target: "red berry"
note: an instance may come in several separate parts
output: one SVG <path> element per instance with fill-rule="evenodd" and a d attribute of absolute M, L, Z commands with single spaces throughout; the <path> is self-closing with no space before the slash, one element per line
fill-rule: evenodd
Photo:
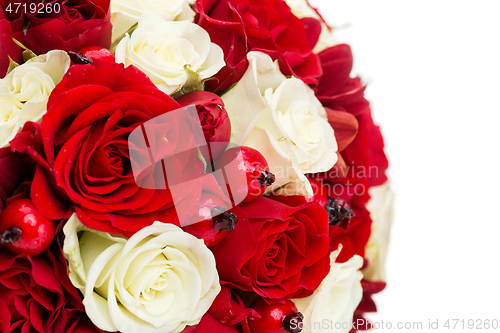
<path fill-rule="evenodd" d="M 234 226 L 238 220 L 236 215 L 225 209 L 225 203 L 218 197 L 208 192 L 202 192 L 198 213 L 193 216 L 192 221 L 197 221 L 194 223 L 181 228 L 182 229 L 198 238 L 203 239 L 207 247 L 212 247 L 219 243 L 226 235 L 230 231 L 234 231 Z"/>
<path fill-rule="evenodd" d="M 227 149 L 217 161 L 215 165 L 215 170 L 223 170 L 222 174 L 217 172 L 216 177 L 224 193 L 234 201 L 241 202 L 249 202 L 255 200 L 263 194 L 267 187 L 274 183 L 275 179 L 275 175 L 269 172 L 269 167 L 266 160 L 262 154 L 253 148 L 243 146 Z"/>
<path fill-rule="evenodd" d="M 12 252 L 17 254 L 24 253 L 33 256 L 41 253 L 46 250 L 53 240 L 55 232 L 55 222 L 43 216 L 33 204 L 30 199 L 20 199 L 11 203 L 5 208 L 0 217 L 0 242 Z"/>
<path fill-rule="evenodd" d="M 308 179 L 311 185 L 313 192 L 313 196 L 311 197 L 305 197 L 306 201 L 309 202 L 318 202 L 322 207 L 326 207 L 328 203 L 328 199 L 329 197 L 327 188 L 323 185 L 321 181 L 311 178 Z"/>
<path fill-rule="evenodd" d="M 264 299 L 260 298 L 252 303 L 250 307 L 256 310 L 260 314 L 261 318 L 249 318 L 249 325 L 251 332 L 266 333 L 298 333 L 302 331 L 302 322 L 303 316 L 297 309 L 295 305 L 292 301 L 288 300 L 283 304 L 282 303 L 268 304 Z"/>
<path fill-rule="evenodd" d="M 105 48 L 96 46 L 91 46 L 80 50 L 76 53 L 80 53 L 84 56 L 93 60 L 102 59 L 100 60 L 105 60 L 109 62 L 115 63 L 115 57 L 113 53 L 109 50 Z"/>
<path fill-rule="evenodd" d="M 83 49 L 77 52 L 69 51 L 68 53 L 73 64 L 89 64 L 98 59 L 107 61 L 115 64 L 115 57 L 111 51 L 105 48 L 96 46 L 91 46 Z"/>

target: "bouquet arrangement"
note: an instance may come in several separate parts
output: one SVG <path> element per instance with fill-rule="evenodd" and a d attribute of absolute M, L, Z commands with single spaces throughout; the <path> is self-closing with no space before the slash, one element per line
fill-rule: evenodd
<path fill-rule="evenodd" d="M 384 264 L 389 232 L 392 198 L 385 173 L 388 165 L 379 128 L 373 122 L 361 79 L 350 76 L 353 60 L 349 45 L 336 44 L 331 28 L 305 0 L 90 0 L 36 1 L 0 0 L 0 305 L 0 332 L 220 332 L 224 333 L 307 332 L 346 332 L 369 328 L 363 314 L 377 310 L 371 296 L 385 288 Z"/>

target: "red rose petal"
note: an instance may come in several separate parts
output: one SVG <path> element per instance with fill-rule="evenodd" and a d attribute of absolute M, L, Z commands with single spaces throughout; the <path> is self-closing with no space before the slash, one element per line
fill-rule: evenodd
<path fill-rule="evenodd" d="M 301 19 L 301 21 L 305 30 L 307 38 L 307 41 L 312 49 L 318 42 L 322 29 L 321 23 L 318 19 L 310 17 L 305 17 Z"/>
<path fill-rule="evenodd" d="M 202 318 L 199 324 L 195 326 L 187 326 L 185 330 L 182 331 L 182 333 L 203 333 L 207 332 L 228 333 L 240 333 L 240 330 L 235 326 L 227 326 L 221 323 L 214 318 L 210 313 L 206 313 Z"/>
<path fill-rule="evenodd" d="M 30 178 L 31 172 L 25 161 L 26 155 L 11 152 L 10 147 L 0 148 L 0 170 L 2 171 L 0 174 L 0 215 L 2 211 L 4 203 L 14 192 L 22 181 Z"/>
<path fill-rule="evenodd" d="M 75 206 L 75 212 L 77 215 L 80 222 L 89 228 L 99 231 L 103 232 L 107 232 L 113 234 L 120 234 L 120 230 L 113 227 L 106 218 L 106 214 L 99 214 L 99 217 L 105 218 L 100 220 L 95 218 L 90 217 L 85 210 Z M 94 211 L 93 215 L 97 215 Z"/>
<path fill-rule="evenodd" d="M 16 295 L 15 297 L 14 295 L 14 306 L 15 308 L 19 313 L 21 315 L 25 318 L 29 318 L 29 314 L 28 305 L 25 299 L 21 297 Z"/>
<path fill-rule="evenodd" d="M 31 191 L 31 199 L 36 207 L 42 214 L 48 218 L 53 219 L 61 219 L 65 217 L 68 211 L 68 208 L 59 198 L 53 191 L 51 186 L 50 186 L 44 171 L 41 167 L 37 167 L 34 179 L 32 184 Z"/>
<path fill-rule="evenodd" d="M 242 299 L 236 294 L 232 292 L 228 285 L 222 287 L 221 291 L 216 297 L 209 310 L 210 315 L 220 322 L 228 326 L 233 326 L 243 321 L 247 318 L 259 318 L 260 316 L 254 309 L 246 307 Z"/>
<path fill-rule="evenodd" d="M 318 82 L 318 96 L 330 96 L 334 94 L 345 84 L 349 77 L 353 64 L 353 56 L 349 45 L 345 44 L 339 44 L 324 50 L 318 54 L 323 71 L 323 75 Z"/>
<path fill-rule="evenodd" d="M 152 224 L 156 219 L 158 215 L 157 211 L 152 213 L 136 215 L 130 215 L 108 214 L 108 218 L 112 225 L 116 228 L 123 231 L 127 232 L 134 232 Z"/>
<path fill-rule="evenodd" d="M 32 277 L 35 282 L 39 285 L 49 290 L 50 291 L 58 293 L 62 293 L 62 289 L 59 283 L 56 282 L 58 281 L 55 277 L 53 269 L 50 265 L 48 265 L 46 261 L 42 260 L 42 258 L 38 256 L 33 256 L 35 257 L 28 256 L 28 260 L 31 262 L 32 268 Z"/>
<path fill-rule="evenodd" d="M 11 315 L 9 309 L 7 305 L 2 298 L 3 295 L 0 295 L 0 313 L 2 314 L 0 317 L 0 331 L 5 332 L 9 332 L 10 330 Z"/>
<path fill-rule="evenodd" d="M 30 322 L 34 329 L 35 329 L 40 332 L 44 332 L 44 322 L 42 316 L 44 309 L 39 303 L 35 302 L 31 302 L 30 307 Z"/>
<path fill-rule="evenodd" d="M 11 148 L 12 150 L 28 154 L 34 161 L 46 169 L 50 171 L 50 167 L 45 158 L 45 154 L 40 129 L 40 125 L 36 123 L 32 122 L 26 122 L 21 132 L 16 135 L 13 140 L 10 141 Z"/>

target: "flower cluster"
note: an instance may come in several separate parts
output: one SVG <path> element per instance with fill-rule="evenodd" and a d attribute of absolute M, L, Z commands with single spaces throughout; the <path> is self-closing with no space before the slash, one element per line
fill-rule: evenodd
<path fill-rule="evenodd" d="M 391 221 L 392 196 L 385 173 L 388 166 L 380 131 L 373 121 L 361 79 L 351 76 L 353 60 L 349 45 L 336 43 L 332 31 L 318 12 L 304 0 L 95 0 L 33 1 L 39 9 L 27 12 L 13 0 L 0 1 L 0 302 L 0 332 L 85 332 L 204 333 L 208 332 L 261 333 L 264 327 L 275 332 L 320 332 L 312 323 L 328 319 L 343 324 L 377 309 L 370 296 L 386 287 L 384 266 Z M 344 327 L 330 331 L 349 332 Z"/>

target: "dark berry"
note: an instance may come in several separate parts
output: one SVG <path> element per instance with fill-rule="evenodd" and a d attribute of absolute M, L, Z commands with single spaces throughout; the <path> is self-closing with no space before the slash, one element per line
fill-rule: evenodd
<path fill-rule="evenodd" d="M 332 226 L 338 225 L 345 230 L 348 228 L 351 218 L 355 216 L 351 208 L 348 203 L 344 200 L 338 197 L 333 198 L 329 197 L 327 206 L 325 208 L 329 215 L 329 225 Z"/>

